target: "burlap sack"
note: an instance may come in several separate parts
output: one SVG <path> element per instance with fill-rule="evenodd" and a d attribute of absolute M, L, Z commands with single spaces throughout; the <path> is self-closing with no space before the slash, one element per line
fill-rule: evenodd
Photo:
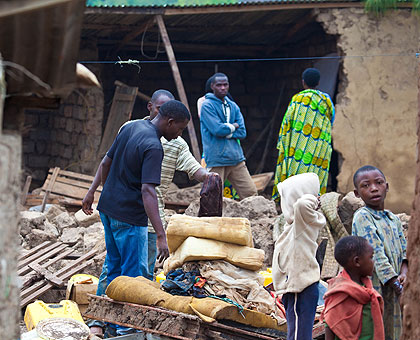
<path fill-rule="evenodd" d="M 185 262 L 205 260 L 224 260 L 238 267 L 256 271 L 261 269 L 264 261 L 264 250 L 258 249 L 207 239 L 192 237 L 188 237 L 177 250 L 166 259 L 164 263 L 164 271 L 166 275 L 171 270 L 181 267 Z"/>
<path fill-rule="evenodd" d="M 167 231 L 167 240 L 169 249 L 171 253 L 175 252 L 187 237 L 191 236 L 215 240 L 244 246 L 253 247 L 252 234 L 249 220 L 245 218 L 231 217 L 195 217 L 184 215 L 173 215 L 168 224 Z"/>

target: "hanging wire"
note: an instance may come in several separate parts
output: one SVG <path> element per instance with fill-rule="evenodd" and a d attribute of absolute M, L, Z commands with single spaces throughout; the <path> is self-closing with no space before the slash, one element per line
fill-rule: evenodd
<path fill-rule="evenodd" d="M 409 56 L 412 57 L 414 56 L 418 58 L 420 56 L 420 52 L 411 52 L 413 53 L 395 54 L 387 54 L 365 55 L 332 56 L 316 57 L 315 56 L 309 57 L 289 57 L 267 58 L 249 58 L 227 59 L 197 59 L 181 60 L 177 60 L 177 63 L 206 63 L 229 62 L 252 62 L 275 61 L 286 61 L 309 60 L 336 59 L 355 58 L 362 58 L 385 57 L 405 57 Z M 169 60 L 134 60 L 122 61 L 121 59 L 118 61 L 79 61 L 79 63 L 84 64 L 136 64 L 159 63 L 169 63 Z"/>
<path fill-rule="evenodd" d="M 142 35 L 142 37 L 140 47 L 141 54 L 146 58 L 152 60 L 156 60 L 159 54 L 160 53 L 164 52 L 159 50 L 159 49 L 161 41 L 161 37 L 159 33 L 158 35 L 158 39 L 156 47 L 156 51 L 154 56 L 148 56 L 144 51 L 144 43 L 145 37 L 149 27 L 149 25 L 148 23 Z"/>

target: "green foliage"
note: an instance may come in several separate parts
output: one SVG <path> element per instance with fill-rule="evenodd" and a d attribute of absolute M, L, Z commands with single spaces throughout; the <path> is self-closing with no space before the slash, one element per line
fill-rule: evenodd
<path fill-rule="evenodd" d="M 365 9 L 367 12 L 372 13 L 377 15 L 381 15 L 385 13 L 386 11 L 396 9 L 399 3 L 412 3 L 413 12 L 419 13 L 420 11 L 420 0 L 411 0 L 413 1 L 407 0 L 364 0 L 365 4 Z"/>

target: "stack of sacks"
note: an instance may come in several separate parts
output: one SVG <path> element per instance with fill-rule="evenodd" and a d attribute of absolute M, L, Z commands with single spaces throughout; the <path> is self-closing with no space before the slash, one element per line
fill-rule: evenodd
<path fill-rule="evenodd" d="M 238 267 L 255 271 L 262 269 L 264 258 L 264 250 L 253 248 L 251 228 L 248 219 L 244 218 L 222 217 L 195 217 L 184 215 L 173 215 L 170 220 L 167 229 L 167 236 L 168 246 L 171 254 L 164 264 L 164 270 L 165 274 L 174 269 L 182 267 L 185 262 L 205 260 L 224 260 Z"/>

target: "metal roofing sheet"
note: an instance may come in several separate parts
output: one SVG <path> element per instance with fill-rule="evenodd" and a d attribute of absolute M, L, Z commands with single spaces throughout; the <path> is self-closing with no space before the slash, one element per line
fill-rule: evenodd
<path fill-rule="evenodd" d="M 325 0 L 86 0 L 86 5 L 89 7 L 162 7 L 166 8 L 170 7 L 174 8 L 179 7 L 195 7 L 218 6 L 228 6 L 252 4 L 253 5 L 264 3 L 265 4 L 273 4 L 290 3 L 292 2 L 297 3 L 320 2 L 325 2 Z"/>

